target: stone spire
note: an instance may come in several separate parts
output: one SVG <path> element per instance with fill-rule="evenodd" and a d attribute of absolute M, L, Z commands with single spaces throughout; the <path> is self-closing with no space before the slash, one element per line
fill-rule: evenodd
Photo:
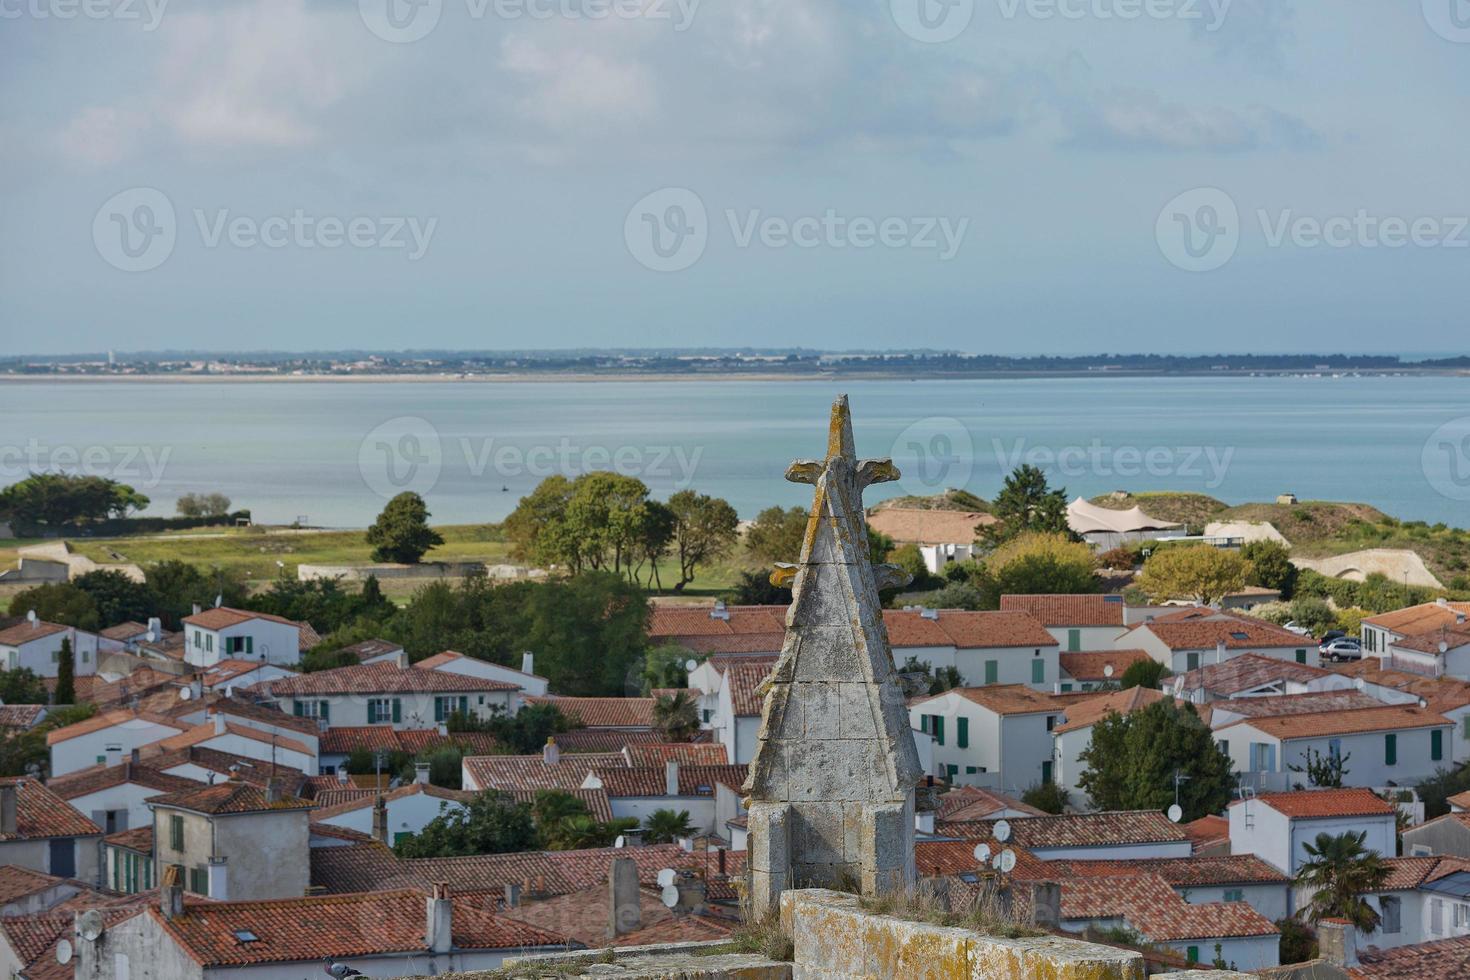
<path fill-rule="evenodd" d="M 798 564 L 778 566 L 771 581 L 794 589 L 781 656 L 764 685 L 763 717 L 747 783 L 750 892 L 754 914 L 765 914 L 785 888 L 858 885 L 865 895 L 908 885 L 914 880 L 914 792 L 922 773 L 881 612 L 879 589 L 907 583 L 909 576 L 897 567 L 871 564 L 861 494 L 866 485 L 898 479 L 892 461 L 856 459 L 847 398 L 841 395 L 832 408 L 826 459 L 795 461 L 786 472 L 787 480 L 815 485 L 815 494 Z"/>

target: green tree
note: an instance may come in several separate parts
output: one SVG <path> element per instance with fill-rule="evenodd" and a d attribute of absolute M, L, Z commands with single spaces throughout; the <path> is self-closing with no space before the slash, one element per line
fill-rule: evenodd
<path fill-rule="evenodd" d="M 657 698 L 653 707 L 653 720 L 654 728 L 665 740 L 675 742 L 689 742 L 698 734 L 700 722 L 697 704 L 689 694 L 680 691 L 670 695 L 663 695 Z"/>
<path fill-rule="evenodd" d="M 540 752 L 548 739 L 572 727 L 568 719 L 552 704 L 527 704 L 513 716 L 499 714 L 473 725 L 471 719 L 462 719 L 457 713 L 451 719 L 449 727 L 450 732 L 479 730 L 489 732 L 509 753 L 524 755 Z"/>
<path fill-rule="evenodd" d="M 182 619 L 190 614 L 195 604 L 205 607 L 213 606 L 217 595 L 225 606 L 240 607 L 245 604 L 249 589 L 236 573 L 216 568 L 207 572 L 187 562 L 171 559 L 145 566 L 144 572 L 147 585 L 155 597 L 157 614 L 161 616 L 165 629 L 179 629 Z"/>
<path fill-rule="evenodd" d="M 100 569 L 83 574 L 72 580 L 72 585 L 91 596 L 97 609 L 99 625 L 105 627 L 131 621 L 145 623 L 157 607 L 157 598 L 145 582 L 136 582 L 121 571 L 110 569 Z"/>
<path fill-rule="evenodd" d="M 1249 562 L 1251 567 L 1247 575 L 1247 585 L 1278 590 L 1284 598 L 1290 599 L 1294 590 L 1297 574 L 1296 566 L 1291 563 L 1288 549 L 1280 543 L 1272 540 L 1259 540 L 1246 543 L 1241 550 L 1241 556 Z"/>
<path fill-rule="evenodd" d="M 1035 783 L 1023 792 L 1021 801 L 1027 805 L 1051 814 L 1062 814 L 1070 804 L 1070 794 L 1056 782 Z"/>
<path fill-rule="evenodd" d="M 644 659 L 649 608 L 643 591 L 611 572 L 589 572 L 563 582 L 544 583 L 531 592 L 526 608 L 528 619 L 526 646 L 538 652 L 538 671 L 548 678 L 553 689 L 568 695 L 620 695 Z"/>
<path fill-rule="evenodd" d="M 56 685 L 53 694 L 53 701 L 59 705 L 70 705 L 76 701 L 75 684 L 75 659 L 70 637 L 62 639 L 58 655 L 58 668 Z"/>
<path fill-rule="evenodd" d="M 441 812 L 416 834 L 410 834 L 398 840 L 393 849 L 401 857 L 418 858 L 518 852 L 533 849 L 537 843 L 538 837 L 530 805 L 517 802 L 506 794 L 492 790 L 482 793 L 466 805 L 441 804 Z"/>
<path fill-rule="evenodd" d="M 666 643 L 648 650 L 642 673 L 642 690 L 645 695 L 655 689 L 684 688 L 688 686 L 688 676 L 687 663 L 692 660 L 698 663 L 706 659 L 706 655 L 696 653 L 675 643 Z"/>
<path fill-rule="evenodd" d="M 1326 788 L 1341 788 L 1343 784 L 1342 779 L 1348 774 L 1347 763 L 1351 757 L 1351 753 L 1342 754 L 1320 753 L 1309 747 L 1306 752 L 1303 764 L 1288 764 L 1290 771 L 1307 774 L 1309 787 Z M 1296 789 L 1302 789 L 1301 785 L 1297 784 Z"/>
<path fill-rule="evenodd" d="M 968 582 L 952 582 L 940 588 L 927 593 L 923 598 L 924 603 L 931 608 L 940 609 L 953 609 L 977 611 L 996 607 L 987 601 L 986 594 Z"/>
<path fill-rule="evenodd" d="M 1306 918 L 1315 925 L 1325 918 L 1344 918 L 1362 932 L 1372 932 L 1379 923 L 1379 914 L 1363 895 L 1381 889 L 1391 870 L 1381 856 L 1365 847 L 1366 831 L 1337 834 L 1319 833 L 1313 842 L 1303 842 L 1306 857 L 1295 878 L 1295 885 L 1313 894 L 1306 911 Z"/>
<path fill-rule="evenodd" d="M 982 538 L 996 545 L 1026 532 L 1070 534 L 1066 511 L 1067 503 L 1065 488 L 1051 489 L 1042 470 L 1029 464 L 1023 464 L 1006 477 L 1001 491 L 992 502 L 990 510 L 997 522 L 982 529 Z"/>
<path fill-rule="evenodd" d="M 1085 768 L 1079 779 L 1079 786 L 1097 810 L 1163 810 L 1175 801 L 1175 771 L 1188 779 L 1179 783 L 1178 794 L 1186 821 L 1222 811 L 1232 798 L 1234 779 L 1228 757 L 1216 746 L 1212 731 L 1200 721 L 1192 705 L 1165 698 L 1129 714 L 1111 713 L 1093 726 L 1091 743 L 1079 757 Z"/>
<path fill-rule="evenodd" d="M 1125 669 L 1119 681 L 1120 689 L 1128 689 L 1136 687 L 1159 689 L 1163 678 L 1169 672 L 1163 663 L 1149 659 L 1135 661 Z"/>
<path fill-rule="evenodd" d="M 1250 565 L 1240 554 L 1206 545 L 1162 549 L 1148 559 L 1135 583 L 1155 601 L 1165 601 L 1173 599 L 1189 599 L 1204 604 L 1215 604 L 1225 596 L 1239 591 L 1245 587 Z"/>
<path fill-rule="evenodd" d="M 96 601 L 89 594 L 71 583 L 58 582 L 45 584 L 15 594 L 10 601 L 10 615 L 23 617 L 33 610 L 41 621 L 56 623 L 94 632 L 101 627 Z"/>
<path fill-rule="evenodd" d="M 739 605 L 782 605 L 790 602 L 792 597 L 790 589 L 773 585 L 770 580 L 771 571 L 767 570 L 738 572 L 735 587 L 725 596 L 728 603 Z"/>
<path fill-rule="evenodd" d="M 1336 626 L 1337 614 L 1325 600 L 1315 597 L 1307 596 L 1294 599 L 1290 605 L 1290 614 L 1291 620 L 1308 629 L 1316 636 Z"/>
<path fill-rule="evenodd" d="M 1280 934 L 1279 960 L 1282 966 L 1315 960 L 1319 954 L 1316 933 L 1298 918 L 1290 916 L 1276 921 Z"/>
<path fill-rule="evenodd" d="M 218 517 L 228 515 L 231 504 L 230 498 L 219 493 L 198 494 L 189 492 L 176 500 L 176 509 L 179 515 L 187 518 Z"/>
<path fill-rule="evenodd" d="M 737 540 L 739 519 L 735 510 L 727 501 L 687 489 L 674 494 L 669 498 L 668 507 L 674 516 L 673 549 L 679 564 L 679 578 L 672 588 L 678 592 L 694 579 L 698 567 L 728 554 Z"/>
<path fill-rule="evenodd" d="M 575 571 L 581 567 L 581 541 L 567 531 L 565 519 L 566 510 L 573 491 L 572 481 L 562 475 L 553 475 L 542 480 L 532 492 L 521 499 L 515 509 L 502 524 L 503 531 L 511 545 L 512 556 L 519 560 L 546 566 L 562 564 Z"/>
<path fill-rule="evenodd" d="M 771 507 L 760 511 L 746 531 L 744 537 L 746 550 L 752 558 L 768 566 L 778 562 L 791 563 L 798 561 L 808 522 L 808 511 L 801 507 L 784 508 Z"/>
<path fill-rule="evenodd" d="M 51 529 L 105 520 L 109 517 L 123 517 L 132 511 L 145 509 L 150 500 L 129 486 L 101 477 L 54 473 L 32 474 L 0 491 L 0 518 L 22 528 L 42 527 Z"/>
<path fill-rule="evenodd" d="M 675 811 L 671 809 L 660 809 L 652 812 L 644 819 L 644 841 L 650 844 L 671 843 L 694 834 L 695 830 L 687 810 Z"/>
<path fill-rule="evenodd" d="M 43 722 L 28 731 L 12 731 L 0 736 L 0 776 L 23 776 L 33 772 L 45 774 L 49 764 L 50 755 L 46 737 L 49 732 L 85 720 L 95 714 L 97 708 L 95 704 L 86 703 L 81 705 L 52 707 Z"/>
<path fill-rule="evenodd" d="M 428 525 L 429 513 L 422 498 L 416 493 L 405 491 L 390 500 L 366 534 L 367 543 L 373 546 L 372 561 L 417 564 L 431 548 L 443 543 L 443 538 Z"/>
<path fill-rule="evenodd" d="M 45 704 L 48 700 L 48 692 L 43 679 L 28 668 L 19 667 L 9 670 L 0 670 L 0 704 L 12 705 L 31 704 Z"/>
<path fill-rule="evenodd" d="M 906 544 L 894 548 L 887 557 L 888 563 L 898 566 L 911 576 L 910 584 L 894 590 L 894 592 L 905 591 L 917 592 L 931 590 L 940 584 L 940 580 L 929 571 L 919 547 L 914 544 Z"/>

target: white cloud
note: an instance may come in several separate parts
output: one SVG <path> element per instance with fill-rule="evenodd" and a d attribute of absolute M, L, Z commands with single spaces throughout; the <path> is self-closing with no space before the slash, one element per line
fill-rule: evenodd
<path fill-rule="evenodd" d="M 56 141 L 61 154 L 71 164 L 87 169 L 92 169 L 110 166 L 130 156 L 136 148 L 143 133 L 152 124 L 146 115 L 109 106 L 93 106 L 82 109 L 57 135 Z"/>

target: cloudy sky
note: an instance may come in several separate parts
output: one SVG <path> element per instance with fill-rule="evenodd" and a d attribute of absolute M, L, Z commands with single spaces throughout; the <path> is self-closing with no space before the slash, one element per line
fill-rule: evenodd
<path fill-rule="evenodd" d="M 252 349 L 717 345 L 922 346 L 1008 353 L 1252 350 L 1453 351 L 1467 348 L 1465 286 L 1470 280 L 1470 1 L 1456 0 L 660 0 L 0 0 L 0 344 L 0 354 L 175 348 Z"/>

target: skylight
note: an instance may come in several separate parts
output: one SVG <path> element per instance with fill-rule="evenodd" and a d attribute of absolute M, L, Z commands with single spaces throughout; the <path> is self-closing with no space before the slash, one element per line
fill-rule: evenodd
<path fill-rule="evenodd" d="M 1246 640 L 1249 638 L 1247 633 L 1237 631 L 1231 633 L 1232 638 L 1239 640 Z"/>
<path fill-rule="evenodd" d="M 247 943 L 259 941 L 259 937 L 252 931 L 247 929 L 238 929 L 232 931 L 234 936 L 240 943 Z"/>

